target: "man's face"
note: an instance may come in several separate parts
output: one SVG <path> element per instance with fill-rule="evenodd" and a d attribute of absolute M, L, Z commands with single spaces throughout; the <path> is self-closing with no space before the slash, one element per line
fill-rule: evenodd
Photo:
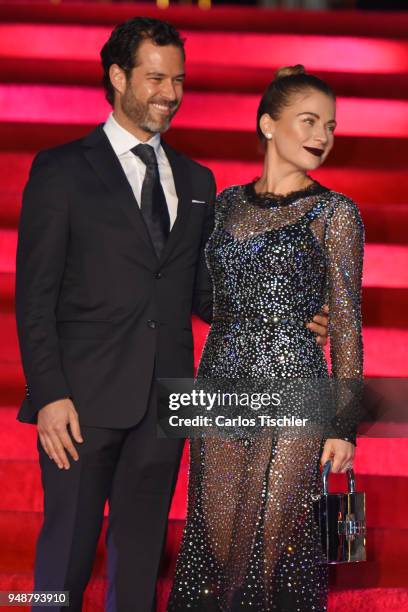
<path fill-rule="evenodd" d="M 137 51 L 136 65 L 132 70 L 130 76 L 124 83 L 117 100 L 122 112 L 135 127 L 148 135 L 165 132 L 169 128 L 171 120 L 180 105 L 183 94 L 184 70 L 184 61 L 181 49 L 173 45 L 160 46 L 156 45 L 150 40 L 144 40 Z"/>

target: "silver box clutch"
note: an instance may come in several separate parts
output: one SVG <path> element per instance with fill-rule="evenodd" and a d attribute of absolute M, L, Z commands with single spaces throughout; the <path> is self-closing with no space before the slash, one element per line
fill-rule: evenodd
<path fill-rule="evenodd" d="M 322 476 L 322 495 L 313 498 L 315 519 L 317 523 L 321 538 L 322 556 L 322 562 L 332 564 L 339 563 L 360 562 L 366 560 L 366 529 L 365 506 L 365 492 L 355 492 L 355 477 L 352 469 L 347 470 L 348 484 L 348 493 L 328 493 L 328 478 L 331 467 L 331 460 L 324 465 Z"/>

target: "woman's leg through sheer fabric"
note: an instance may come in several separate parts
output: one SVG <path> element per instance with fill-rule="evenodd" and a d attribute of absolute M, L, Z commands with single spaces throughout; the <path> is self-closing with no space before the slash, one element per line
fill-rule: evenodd
<path fill-rule="evenodd" d="M 168 610 L 182 610 L 188 601 L 190 608 L 207 612 L 217 610 L 232 612 L 250 609 L 259 611 L 278 610 L 282 612 L 321 612 L 326 609 L 327 589 L 327 568 L 317 562 L 319 545 L 312 509 L 312 494 L 318 492 L 320 479 L 319 465 L 320 439 L 281 437 L 277 438 L 231 439 L 211 438 L 192 441 L 188 518 L 177 568 L 174 586 Z"/>

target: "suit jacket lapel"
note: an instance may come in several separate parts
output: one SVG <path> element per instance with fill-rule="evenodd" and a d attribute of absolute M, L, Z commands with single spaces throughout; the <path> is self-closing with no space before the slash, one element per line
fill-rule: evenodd
<path fill-rule="evenodd" d="M 82 143 L 85 149 L 84 154 L 93 169 L 112 194 L 115 204 L 119 205 L 128 218 L 130 222 L 135 228 L 142 240 L 146 242 L 155 256 L 149 235 L 142 216 L 140 209 L 130 185 L 119 161 L 109 142 L 101 124 L 96 129 L 83 139 Z"/>
<path fill-rule="evenodd" d="M 189 216 L 191 209 L 192 193 L 191 174 L 188 165 L 181 155 L 162 141 L 162 146 L 169 161 L 171 167 L 177 195 L 178 199 L 177 216 L 174 224 L 160 259 L 160 263 L 164 263 L 173 249 L 182 238 L 184 234 L 184 230 L 188 221 Z"/>

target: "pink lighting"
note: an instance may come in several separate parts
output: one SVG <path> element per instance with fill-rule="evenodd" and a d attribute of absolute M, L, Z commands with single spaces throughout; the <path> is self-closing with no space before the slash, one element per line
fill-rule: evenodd
<path fill-rule="evenodd" d="M 8 85 L 0 84 L 0 121 L 88 124 L 95 124 L 104 120 L 110 109 L 104 98 L 103 92 L 98 88 L 70 86 L 32 85 Z M 259 100 L 259 95 L 239 95 L 227 93 L 187 92 L 181 108 L 172 125 L 176 128 L 193 128 L 224 131 L 238 131 L 254 132 L 256 111 Z M 404 100 L 384 100 L 357 98 L 338 98 L 338 127 L 335 133 L 340 136 L 369 136 L 403 138 L 408 136 L 408 102 Z"/>
<path fill-rule="evenodd" d="M 15 263 L 18 224 L 23 190 L 36 152 L 84 136 L 94 125 L 104 121 L 110 109 L 101 86 L 100 50 L 115 24 L 141 14 L 170 20 L 186 37 L 187 75 L 184 102 L 165 138 L 169 144 L 213 170 L 219 191 L 230 185 L 249 182 L 262 172 L 262 151 L 255 134 L 255 116 L 262 91 L 279 66 L 301 63 L 331 84 L 338 95 L 336 143 L 324 166 L 311 175 L 324 185 L 355 200 L 365 225 L 366 243 L 363 272 L 362 309 L 365 377 L 408 377 L 408 31 L 408 12 L 332 11 L 288 11 L 224 5 L 205 12 L 183 2 L 162 11 L 153 3 L 62 0 L 0 0 L 0 416 L 0 477 L 4 483 L 0 500 L 0 590 L 31 590 L 36 536 L 39 532 L 43 499 L 38 461 L 36 428 L 16 423 L 16 410 L 24 395 L 25 380 L 21 364 L 14 311 Z M 330 612 L 383 612 L 387 610 L 408 611 L 407 565 L 408 547 L 407 513 L 408 449 L 406 442 L 408 424 L 390 420 L 379 433 L 388 433 L 391 438 L 376 438 L 375 426 L 358 443 L 354 466 L 359 490 L 367 492 L 368 563 L 331 568 Z M 157 612 L 165 611 L 186 510 L 189 458 L 186 444 L 170 513 L 166 554 L 157 589 Z M 84 612 L 101 612 L 106 588 L 105 553 L 99 545 L 92 581 L 85 597 Z M 193 315 L 194 359 L 197 367 L 209 326 Z M 333 490 L 344 490 L 344 475 L 333 475 Z"/>
<path fill-rule="evenodd" d="M 408 43 L 404 41 L 394 41 L 380 38 L 374 39 L 361 37 L 282 34 L 215 32 L 211 34 L 193 31 L 184 31 L 189 64 L 203 64 L 203 49 L 205 49 L 205 64 L 210 65 L 238 65 L 243 68 L 266 67 L 273 69 L 282 65 L 302 63 L 311 71 L 346 72 L 360 72 L 378 74 L 405 73 L 408 69 Z M 109 35 L 112 28 L 104 26 L 21 24 L 2 23 L 0 27 L 0 57 L 22 57 L 57 59 L 86 60 L 99 61 L 99 51 Z"/>

